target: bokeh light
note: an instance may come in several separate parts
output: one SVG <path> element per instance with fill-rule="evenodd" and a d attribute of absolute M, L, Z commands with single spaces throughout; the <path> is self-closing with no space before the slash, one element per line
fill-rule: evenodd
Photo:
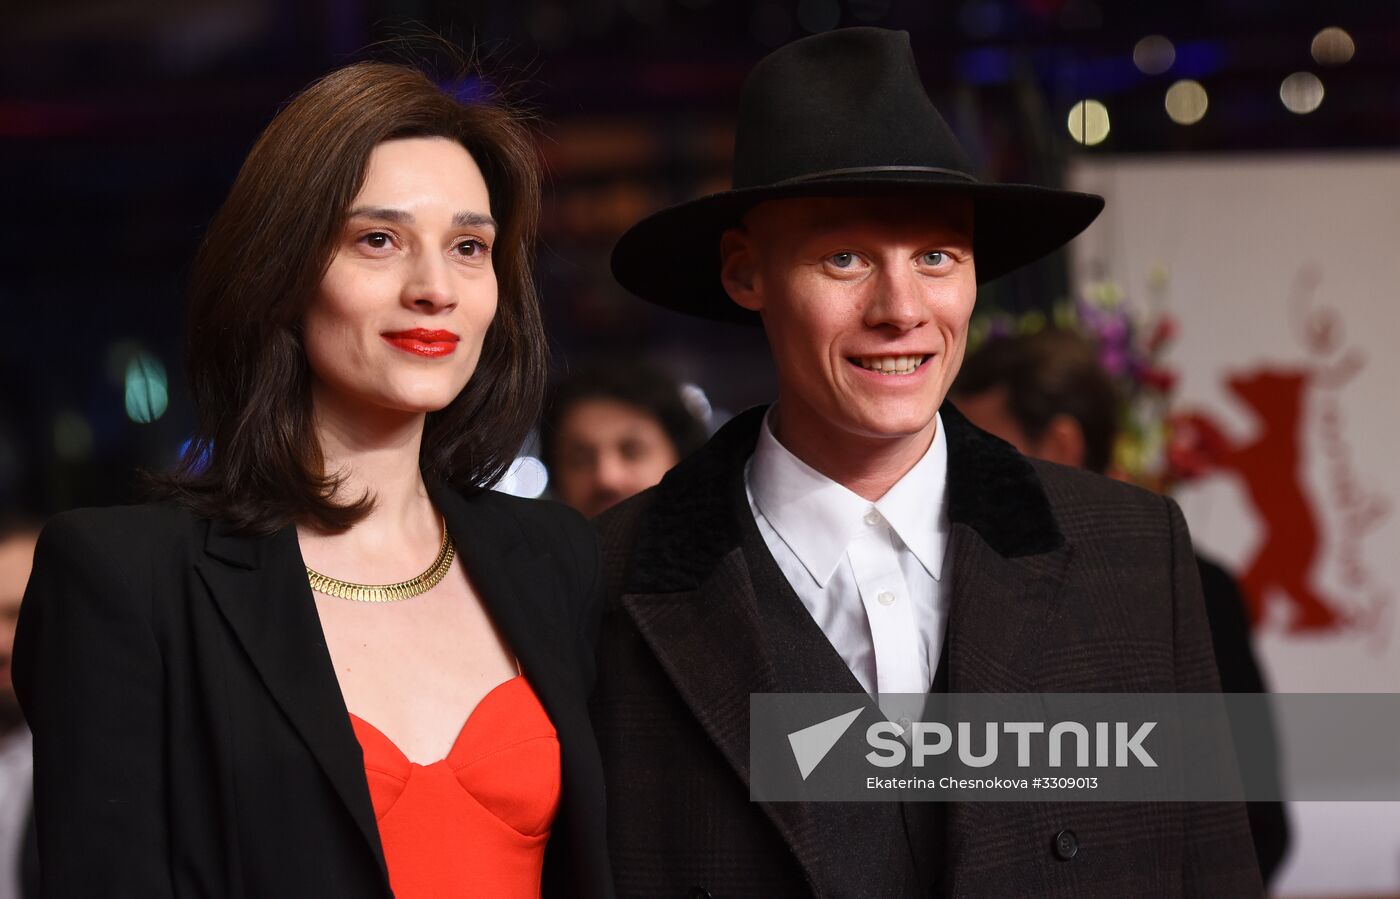
<path fill-rule="evenodd" d="M 1172 41 L 1161 35 L 1151 35 L 1138 41 L 1133 50 L 1133 60 L 1135 65 L 1141 72 L 1152 75 L 1164 73 L 1172 67 L 1176 57 L 1176 51 Z"/>
<path fill-rule="evenodd" d="M 1067 121 L 1069 132 L 1076 142 L 1089 146 L 1097 145 L 1105 140 L 1110 130 L 1109 113 L 1102 102 L 1092 99 L 1078 101 L 1071 109 Z"/>
<path fill-rule="evenodd" d="M 1203 118 L 1208 108 L 1208 95 L 1204 87 L 1198 82 L 1188 79 L 1175 82 L 1168 90 L 1165 97 L 1165 107 L 1169 117 L 1178 124 L 1187 125 L 1195 124 Z"/>
<path fill-rule="evenodd" d="M 160 418 L 168 408 L 168 385 L 164 366 L 154 356 L 140 351 L 129 360 L 125 373 L 124 380 L 125 406 L 127 416 L 133 421 L 140 423 L 150 423 Z"/>
<path fill-rule="evenodd" d="M 1287 109 L 1295 114 L 1305 114 L 1313 112 L 1321 105 L 1324 97 L 1324 88 L 1320 79 L 1311 72 L 1297 72 L 1288 76 L 1282 83 L 1280 89 L 1280 98 Z"/>
<path fill-rule="evenodd" d="M 1325 28 L 1317 33 L 1311 42 L 1311 52 L 1315 61 L 1322 65 L 1334 66 L 1343 65 L 1351 60 L 1355 51 L 1355 44 L 1349 33 L 1341 28 L 1336 26 Z"/>

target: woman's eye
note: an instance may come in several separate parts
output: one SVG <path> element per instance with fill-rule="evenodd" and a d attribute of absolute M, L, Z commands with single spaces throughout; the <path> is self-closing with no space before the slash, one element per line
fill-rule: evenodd
<path fill-rule="evenodd" d="M 392 245 L 392 237 L 386 233 L 382 232 L 372 232 L 363 236 L 360 240 L 362 244 L 371 249 L 378 250 L 389 249 Z"/>
<path fill-rule="evenodd" d="M 484 256 L 489 252 L 489 247 L 483 242 L 477 239 L 469 239 L 458 243 L 455 248 L 456 252 L 461 256 L 465 258 L 476 258 Z"/>
<path fill-rule="evenodd" d="M 942 265 L 948 258 L 944 252 L 940 251 L 929 251 L 922 255 L 923 262 L 927 265 L 936 267 Z"/>

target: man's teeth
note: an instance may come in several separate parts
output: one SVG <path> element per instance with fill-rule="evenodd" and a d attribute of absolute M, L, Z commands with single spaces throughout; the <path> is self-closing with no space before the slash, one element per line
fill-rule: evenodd
<path fill-rule="evenodd" d="M 857 357 L 854 361 L 864 368 L 884 374 L 897 375 L 903 375 L 912 374 L 927 357 L 923 355 L 909 356 Z"/>

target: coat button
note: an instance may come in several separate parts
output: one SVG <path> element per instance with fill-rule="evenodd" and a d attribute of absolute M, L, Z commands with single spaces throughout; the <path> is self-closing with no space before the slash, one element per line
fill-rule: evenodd
<path fill-rule="evenodd" d="M 712 899 L 711 892 L 699 886 L 691 888 L 688 894 L 689 899 Z"/>
<path fill-rule="evenodd" d="M 1077 838 L 1072 830 L 1064 829 L 1055 835 L 1053 843 L 1053 850 L 1057 858 L 1063 861 L 1068 861 L 1076 855 L 1078 849 Z"/>

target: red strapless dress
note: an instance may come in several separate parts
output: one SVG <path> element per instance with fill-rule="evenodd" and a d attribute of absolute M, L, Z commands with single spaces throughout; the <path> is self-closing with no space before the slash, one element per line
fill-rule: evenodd
<path fill-rule="evenodd" d="M 364 755 L 366 773 L 395 899 L 453 899 L 457 897 L 539 897 L 545 847 L 559 802 L 561 783 L 558 736 L 542 705 L 524 677 L 519 675 L 490 690 L 469 716 L 446 758 L 426 766 L 410 762 L 397 746 L 375 727 L 351 714 L 351 721 Z"/>

